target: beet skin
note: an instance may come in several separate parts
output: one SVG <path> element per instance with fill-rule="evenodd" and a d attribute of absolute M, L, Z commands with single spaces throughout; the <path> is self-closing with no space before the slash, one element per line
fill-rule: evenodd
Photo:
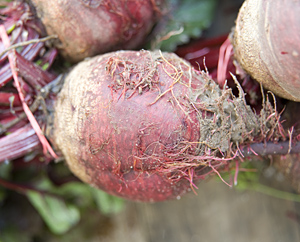
<path fill-rule="evenodd" d="M 172 97 L 172 93 L 168 92 L 156 101 L 159 96 L 170 88 L 175 81 L 175 70 L 156 53 L 156 57 L 145 51 L 139 52 L 124 51 L 113 54 L 107 54 L 79 64 L 69 75 L 59 96 L 55 110 L 55 142 L 62 151 L 72 171 L 83 180 L 112 194 L 139 201 L 159 201 L 176 197 L 186 192 L 191 183 L 186 179 L 181 179 L 179 174 L 173 174 L 163 171 L 163 163 L 176 160 L 172 156 L 180 151 L 183 147 L 178 144 L 183 141 L 199 142 L 199 124 L 197 120 L 195 111 L 188 116 L 182 112 Z M 189 92 L 189 88 L 179 88 L 174 85 L 173 94 L 183 99 Z M 180 81 L 183 85 L 194 85 L 189 72 L 186 72 Z M 173 54 L 164 54 L 165 58 L 173 62 L 178 62 L 179 58 Z M 188 148 L 190 153 L 196 153 L 196 145 L 192 145 Z M 190 69 L 186 62 L 178 63 L 184 69 Z"/>
<path fill-rule="evenodd" d="M 300 1 L 278 0 L 248 0 L 243 3 L 238 16 L 232 39 L 232 43 L 234 47 L 235 57 L 241 67 L 255 79 L 262 84 L 265 88 L 270 90 L 279 96 L 294 101 L 300 102 L 300 73 L 299 69 L 300 61 L 300 50 L 299 46 L 300 36 Z"/>
<path fill-rule="evenodd" d="M 48 35 L 57 35 L 61 43 L 58 46 L 63 56 L 72 62 L 77 62 L 87 57 L 114 50 L 123 49 L 134 49 L 139 47 L 145 40 L 151 29 L 161 15 L 161 11 L 164 0 L 92 0 L 53 0 L 49 1 L 41 0 L 31 0 L 32 3 L 36 10 L 37 15 L 41 20 L 44 25 Z"/>

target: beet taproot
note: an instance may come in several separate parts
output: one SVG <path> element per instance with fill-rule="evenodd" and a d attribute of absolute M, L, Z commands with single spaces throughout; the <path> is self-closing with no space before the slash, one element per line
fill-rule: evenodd
<path fill-rule="evenodd" d="M 300 49 L 299 45 L 300 37 L 300 17 L 299 13 L 300 9 L 300 1 L 264 0 L 246 0 L 241 8 L 236 21 L 236 25 L 233 32 L 232 43 L 234 47 L 234 55 L 240 66 L 255 79 L 261 83 L 265 88 L 270 90 L 281 97 L 295 101 L 300 101 L 300 73 L 299 69 L 300 63 Z"/>
<path fill-rule="evenodd" d="M 38 16 L 44 25 L 48 35 L 57 35 L 60 41 L 58 47 L 65 58 L 72 62 L 77 62 L 88 57 L 114 50 L 123 49 L 135 49 L 145 42 L 145 38 L 153 26 L 161 15 L 161 11 L 163 7 L 164 0 L 104 0 L 69 0 L 57 1 L 31 0 Z"/>
<path fill-rule="evenodd" d="M 53 125 L 49 130 L 50 137 L 55 145 L 63 154 L 72 172 L 82 180 L 108 192 L 128 199 L 142 201 L 161 201 L 178 197 L 192 188 L 199 179 L 203 179 L 209 174 L 215 172 L 238 154 L 237 145 L 265 141 L 271 126 L 273 134 L 277 123 L 269 124 L 274 114 L 265 122 L 246 105 L 242 90 L 239 97 L 234 97 L 230 90 L 221 90 L 207 73 L 195 70 L 192 66 L 175 54 L 144 51 L 119 51 L 95 57 L 80 63 L 67 75 L 64 85 L 58 96 L 55 106 Z M 271 115 L 266 113 L 266 117 Z"/>

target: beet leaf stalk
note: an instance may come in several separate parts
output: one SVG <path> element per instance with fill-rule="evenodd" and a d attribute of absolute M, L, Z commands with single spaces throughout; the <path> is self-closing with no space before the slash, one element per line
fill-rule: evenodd
<path fill-rule="evenodd" d="M 5 3 L 5 8 L 0 10 L 1 16 L 1 39 L 0 44 L 1 48 L 0 71 L 0 97 L 0 156 L 1 161 L 12 159 L 22 156 L 33 150 L 39 150 L 42 144 L 45 154 L 47 149 L 54 157 L 55 155 L 50 145 L 44 136 L 40 126 L 43 122 L 42 119 L 37 117 L 40 109 L 40 104 L 43 102 L 37 98 L 42 88 L 56 78 L 56 74 L 49 70 L 57 54 L 56 50 L 48 46 L 47 40 L 53 38 L 53 36 L 44 37 L 45 33 L 43 27 L 40 23 L 34 16 L 28 4 L 23 1 L 14 1 L 9 3 Z M 32 124 L 32 128 L 27 125 L 28 121 Z M 37 114 L 34 117 L 33 113 Z"/>

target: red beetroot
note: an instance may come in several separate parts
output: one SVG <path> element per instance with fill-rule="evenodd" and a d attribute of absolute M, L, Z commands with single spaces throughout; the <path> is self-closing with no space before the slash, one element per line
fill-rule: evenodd
<path fill-rule="evenodd" d="M 170 88 L 176 78 L 180 78 L 180 73 L 176 73 L 169 67 L 165 65 L 172 73 L 173 77 L 169 77 L 163 70 L 163 66 L 154 58 L 154 62 L 150 61 L 151 55 L 146 52 L 121 52 L 117 54 L 109 54 L 102 57 L 96 57 L 91 61 L 81 63 L 71 72 L 59 97 L 56 109 L 54 130 L 55 142 L 62 151 L 72 171 L 83 180 L 116 195 L 120 195 L 130 199 L 145 201 L 157 201 L 175 197 L 185 192 L 189 186 L 189 180 L 178 178 L 179 174 L 172 178 L 171 174 L 163 174 L 161 163 L 161 156 L 168 157 L 167 152 L 172 152 L 166 162 L 183 147 L 178 146 L 180 141 L 198 142 L 199 138 L 199 124 L 196 120 L 196 112 L 191 113 L 189 119 L 177 109 L 171 108 L 173 103 L 169 102 L 170 92 L 155 103 L 156 98 Z M 189 94 L 188 89 L 180 90 L 177 87 L 174 91 L 177 96 L 180 91 L 182 96 Z M 197 145 L 192 143 L 189 149 L 191 154 L 196 154 Z M 188 78 L 183 81 L 188 85 Z M 162 85 L 161 78 L 165 79 Z"/>
<path fill-rule="evenodd" d="M 164 0 L 97 0 L 66 0 L 60 1 L 54 0 L 50 1 L 38 0 L 31 0 L 36 9 L 37 14 L 40 18 L 46 29 L 49 35 L 56 34 L 61 42 L 58 47 L 63 55 L 69 60 L 73 62 L 77 62 L 87 57 L 117 49 L 135 49 L 145 42 L 145 38 L 161 14 L 162 5 Z"/>
<path fill-rule="evenodd" d="M 160 201 L 177 197 L 183 194 L 192 187 L 197 180 L 205 178 L 209 173 L 214 172 L 238 154 L 237 145 L 258 142 L 275 137 L 277 121 L 273 119 L 274 115 L 262 112 L 268 117 L 268 121 L 254 114 L 244 101 L 242 90 L 238 98 L 233 97 L 230 90 L 222 90 L 203 72 L 196 71 L 186 62 L 173 54 L 144 51 L 122 51 L 93 58 L 77 65 L 69 74 L 55 104 L 54 125 L 50 131 L 54 144 L 60 149 L 73 173 L 84 181 L 115 195 L 138 201 Z"/>

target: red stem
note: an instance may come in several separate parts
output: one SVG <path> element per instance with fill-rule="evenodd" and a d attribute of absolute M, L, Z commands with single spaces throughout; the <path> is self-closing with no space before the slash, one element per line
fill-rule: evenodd
<path fill-rule="evenodd" d="M 29 190 L 33 190 L 22 185 L 12 183 L 4 180 L 0 178 L 0 185 L 8 189 L 19 192 L 23 194 L 24 194 Z"/>
<path fill-rule="evenodd" d="M 21 106 L 21 102 L 18 94 L 16 93 L 0 92 L 0 105 L 3 106 Z M 11 98 L 13 98 L 13 103 L 11 103 Z"/>
<path fill-rule="evenodd" d="M 33 129 L 30 124 L 27 125 L 6 136 L 0 139 L 0 162 L 2 162 L 6 160 L 14 159 L 25 155 L 31 151 L 39 149 L 41 149 L 41 145 L 38 137 Z"/>
<path fill-rule="evenodd" d="M 242 148 L 242 154 L 246 156 L 249 155 L 259 155 L 263 156 L 268 155 L 284 155 L 296 153 L 300 153 L 300 142 L 298 142 L 294 144 L 292 144 L 288 141 L 283 141 L 285 142 L 271 143 L 273 142 L 261 143 L 256 143 L 250 145 L 250 146 Z"/>

